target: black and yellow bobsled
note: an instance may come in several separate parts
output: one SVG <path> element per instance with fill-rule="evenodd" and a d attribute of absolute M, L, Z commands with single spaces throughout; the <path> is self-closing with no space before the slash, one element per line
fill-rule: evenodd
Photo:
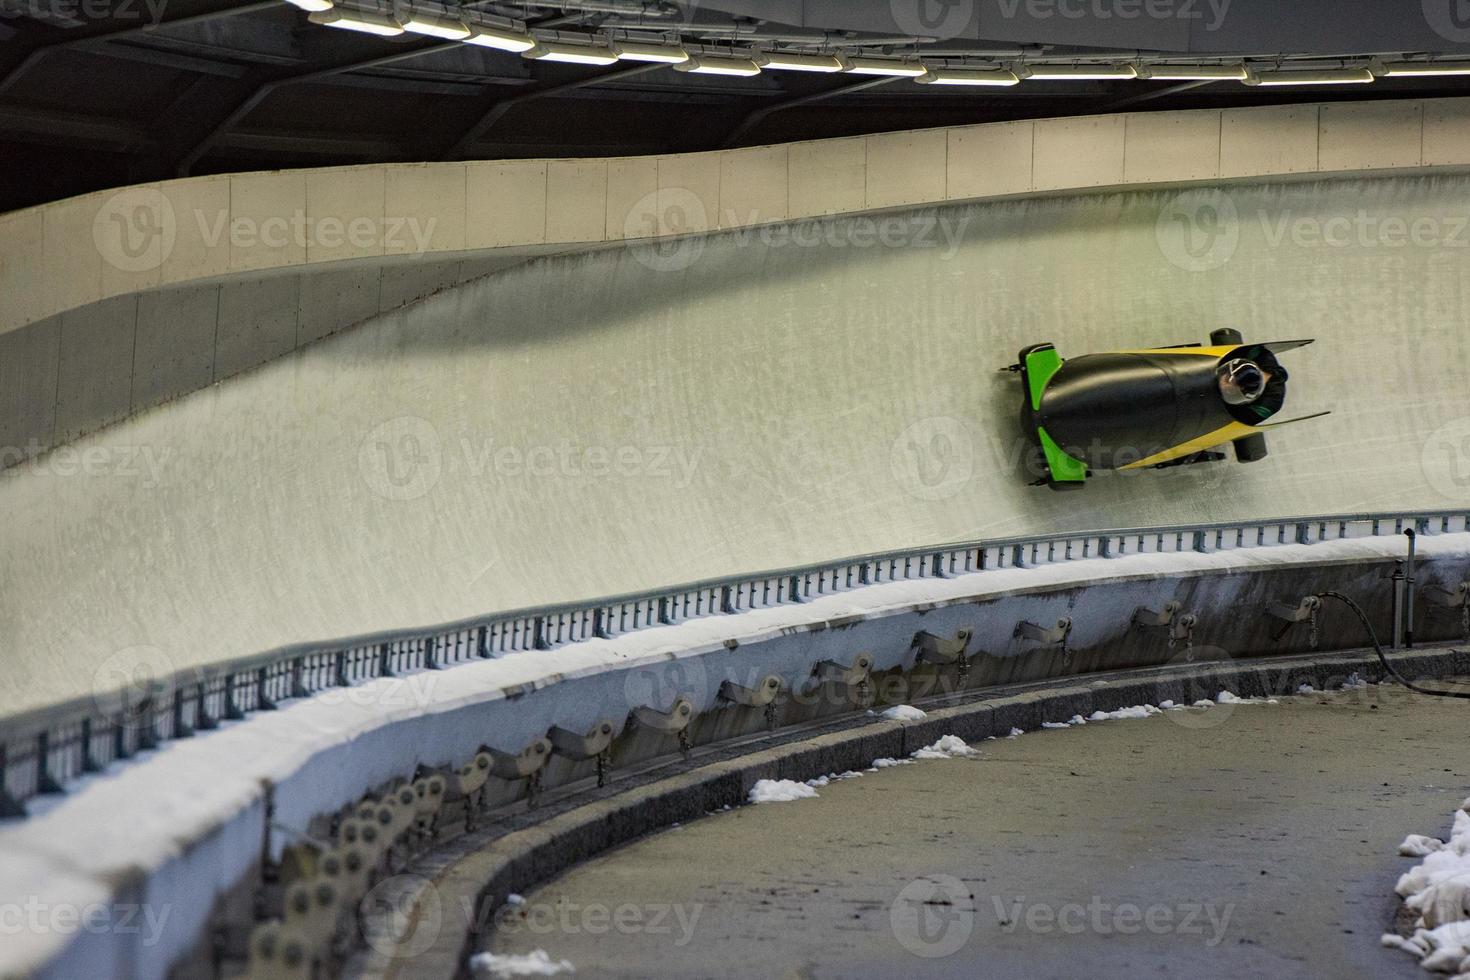
<path fill-rule="evenodd" d="M 1016 364 L 1002 370 L 1020 373 L 1023 384 L 1021 427 L 1032 442 L 1035 483 L 1061 489 L 1080 487 L 1092 470 L 1128 470 L 1191 464 L 1224 459 L 1224 453 L 1211 450 L 1231 442 L 1238 461 L 1253 462 L 1266 456 L 1265 432 L 1287 422 L 1268 422 L 1284 405 L 1287 374 L 1275 355 L 1311 343 L 1311 339 L 1245 345 L 1238 330 L 1214 330 L 1210 346 L 1190 345 L 1083 355 L 1063 361 L 1052 344 L 1036 344 L 1022 350 Z M 1290 421 L 1329 414 L 1322 412 Z"/>

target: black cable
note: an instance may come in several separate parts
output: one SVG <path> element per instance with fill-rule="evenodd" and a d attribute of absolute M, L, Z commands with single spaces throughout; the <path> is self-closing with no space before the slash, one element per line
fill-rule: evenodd
<path fill-rule="evenodd" d="M 1351 598 L 1337 591 L 1326 591 L 1318 594 L 1318 599 L 1334 598 L 1347 605 L 1356 615 L 1366 630 L 1376 653 L 1386 672 L 1406 688 L 1419 693 L 1435 696 L 1470 699 L 1470 691 L 1452 691 L 1436 690 L 1419 687 L 1402 676 L 1389 662 L 1376 634 L 1375 630 L 1362 608 Z"/>

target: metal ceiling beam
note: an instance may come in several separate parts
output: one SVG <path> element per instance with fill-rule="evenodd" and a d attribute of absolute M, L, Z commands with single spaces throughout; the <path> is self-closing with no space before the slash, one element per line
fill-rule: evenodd
<path fill-rule="evenodd" d="M 435 41 L 416 45 L 409 49 L 368 59 L 359 60 L 273 79 L 260 85 L 185 153 L 173 169 L 179 177 L 187 176 L 192 168 L 215 144 L 227 132 L 283 85 L 320 79 L 344 72 L 378 67 L 417 57 L 456 45 L 454 41 Z"/>
<path fill-rule="evenodd" d="M 630 78 L 668 65 L 652 63 L 584 76 L 569 82 L 547 86 L 506 98 L 497 102 L 474 124 L 457 138 L 442 157 L 448 160 L 464 159 L 466 153 L 511 109 L 537 99 L 552 97 L 585 87 Z"/>
<path fill-rule="evenodd" d="M 729 133 L 721 144 L 721 148 L 729 148 L 756 126 L 772 114 L 779 111 L 811 104 L 828 99 L 867 90 L 893 82 L 904 76 L 883 76 L 849 84 L 843 85 L 804 96 L 787 100 L 760 108 L 749 114 Z"/>
<path fill-rule="evenodd" d="M 279 6 L 278 0 L 256 0 L 254 2 L 174 18 L 162 17 L 155 23 L 109 31 L 100 31 L 43 44 L 34 48 L 18 63 L 0 78 L 0 93 L 4 93 L 27 71 L 49 54 L 59 50 L 86 45 L 100 41 L 113 40 L 148 34 L 163 28 L 196 24 L 234 16 L 240 14 Z"/>

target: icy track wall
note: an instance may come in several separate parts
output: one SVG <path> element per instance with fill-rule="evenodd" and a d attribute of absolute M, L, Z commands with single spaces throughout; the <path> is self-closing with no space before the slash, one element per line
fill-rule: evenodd
<path fill-rule="evenodd" d="M 6 650 L 0 714 L 125 683 L 108 672 L 144 658 L 161 671 L 302 642 L 924 543 L 1035 532 L 1409 507 L 1450 508 L 1470 503 L 1470 333 L 1470 178 L 1442 176 L 1251 185 L 1017 201 L 822 221 L 537 262 L 455 288 L 0 474 L 0 506 L 9 517 L 0 546 L 0 632 Z M 1293 377 L 1286 415 L 1331 408 L 1335 414 L 1274 433 L 1266 461 L 1099 477 L 1071 495 L 1030 487 L 1019 465 L 1018 382 L 997 372 L 1024 344 L 1052 340 L 1063 354 L 1200 341 L 1224 325 L 1260 340 L 1318 337 L 1317 345 L 1285 355 Z"/>

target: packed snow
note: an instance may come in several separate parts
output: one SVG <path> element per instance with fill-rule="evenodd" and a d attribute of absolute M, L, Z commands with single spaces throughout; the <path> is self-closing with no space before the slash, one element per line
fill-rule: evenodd
<path fill-rule="evenodd" d="M 761 779 L 754 784 L 748 795 L 749 803 L 756 804 L 790 802 L 801 799 L 814 798 L 818 796 L 816 789 L 806 783 L 792 780 L 781 780 Z"/>
<path fill-rule="evenodd" d="M 945 735 L 932 744 L 919 749 L 910 754 L 912 759 L 950 759 L 977 756 L 978 752 L 956 735 Z"/>
<path fill-rule="evenodd" d="M 1417 957 L 1425 970 L 1470 978 L 1470 798 L 1455 812 L 1448 842 L 1426 835 L 1410 834 L 1399 847 L 1400 855 L 1422 857 L 1422 861 L 1400 877 L 1395 889 L 1406 907 L 1417 914 L 1414 933 L 1407 938 L 1390 933 L 1382 937 L 1383 946 L 1401 949 Z"/>
<path fill-rule="evenodd" d="M 573 965 L 567 960 L 552 960 L 545 950 L 537 949 L 528 954 L 510 954 L 480 953 L 470 958 L 470 966 L 473 971 L 496 978 L 535 976 L 549 976 L 575 972 Z"/>
<path fill-rule="evenodd" d="M 881 717 L 890 720 L 912 722 L 920 721 L 927 718 L 927 713 L 920 709 L 906 704 L 891 707 L 881 712 Z"/>

